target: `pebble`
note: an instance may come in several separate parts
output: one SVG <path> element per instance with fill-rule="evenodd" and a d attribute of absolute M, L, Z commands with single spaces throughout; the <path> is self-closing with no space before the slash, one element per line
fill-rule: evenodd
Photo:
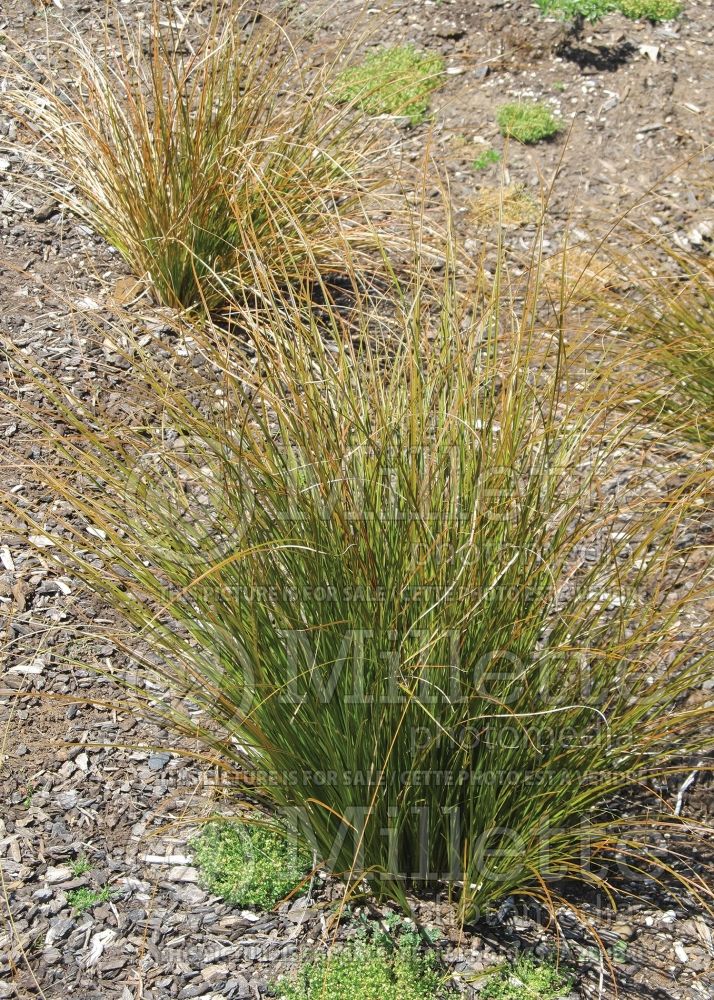
<path fill-rule="evenodd" d="M 639 46 L 639 52 L 653 62 L 657 62 L 659 55 L 659 47 L 653 45 L 643 44 Z"/>
<path fill-rule="evenodd" d="M 200 904 L 205 901 L 208 895 L 207 892 L 201 889 L 196 884 L 178 885 L 174 891 L 174 897 L 191 906 Z"/>
<path fill-rule="evenodd" d="M 171 759 L 171 754 L 163 752 L 162 753 L 152 754 L 148 760 L 148 765 L 151 770 L 156 771 L 160 771 L 168 764 Z"/>
<path fill-rule="evenodd" d="M 69 866 L 63 865 L 61 866 L 52 866 L 48 867 L 43 877 L 44 881 L 51 885 L 63 883 L 69 881 L 72 876 L 72 872 Z"/>
<path fill-rule="evenodd" d="M 75 925 L 75 921 L 70 918 L 58 917 L 52 921 L 45 937 L 45 945 L 49 947 L 56 942 L 63 941 L 70 933 Z"/>
<path fill-rule="evenodd" d="M 199 874 L 197 869 L 193 867 L 179 865 L 172 868 L 167 877 L 172 882 L 184 882 L 195 883 L 199 881 Z"/>
<path fill-rule="evenodd" d="M 201 971 L 201 976 L 205 981 L 210 983 L 218 979 L 227 979 L 230 971 L 228 966 L 224 964 L 212 964 L 204 967 Z"/>
<path fill-rule="evenodd" d="M 627 942 L 632 941 L 637 937 L 637 930 L 629 924 L 623 923 L 617 923 L 613 925 L 612 930 L 622 940 Z"/>
<path fill-rule="evenodd" d="M 682 942 L 676 940 L 673 945 L 674 951 L 678 961 L 684 964 L 688 963 L 689 957 L 686 951 L 683 946 Z"/>
<path fill-rule="evenodd" d="M 213 989 L 209 983 L 201 983 L 194 985 L 185 987 L 178 993 L 179 1000 L 189 1000 L 189 998 L 201 997 L 208 993 Z"/>

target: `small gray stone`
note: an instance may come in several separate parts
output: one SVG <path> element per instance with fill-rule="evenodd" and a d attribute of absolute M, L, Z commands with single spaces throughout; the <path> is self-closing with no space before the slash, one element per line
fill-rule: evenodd
<path fill-rule="evenodd" d="M 178 996 L 180 1000 L 189 1000 L 189 998 L 193 998 L 203 996 L 211 991 L 213 987 L 208 983 L 200 983 L 195 985 L 184 987 L 180 992 Z"/>
<path fill-rule="evenodd" d="M 148 758 L 148 765 L 151 770 L 156 771 L 162 770 L 168 763 L 171 759 L 171 754 L 163 752 L 152 755 Z"/>
<path fill-rule="evenodd" d="M 207 893 L 196 885 L 192 884 L 186 885 L 178 885 L 174 891 L 175 896 L 183 902 L 189 905 L 196 905 L 205 901 L 207 897 Z"/>
<path fill-rule="evenodd" d="M 612 931 L 622 940 L 627 942 L 632 941 L 637 937 L 637 929 L 626 923 L 617 923 L 612 926 Z"/>
<path fill-rule="evenodd" d="M 46 946 L 50 947 L 56 942 L 64 940 L 70 933 L 75 925 L 75 921 L 70 918 L 59 917 L 54 920 L 51 923 L 45 939 Z"/>
<path fill-rule="evenodd" d="M 242 975 L 238 975 L 230 980 L 226 983 L 225 991 L 228 995 L 232 995 L 237 1000 L 247 1000 L 251 995 L 250 986 L 247 980 Z"/>
<path fill-rule="evenodd" d="M 56 801 L 60 808 L 68 811 L 76 806 L 78 799 L 78 795 L 76 791 L 72 790 L 66 790 L 59 794 Z"/>

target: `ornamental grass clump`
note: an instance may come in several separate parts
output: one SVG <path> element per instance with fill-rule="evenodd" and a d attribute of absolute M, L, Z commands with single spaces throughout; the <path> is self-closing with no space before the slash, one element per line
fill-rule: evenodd
<path fill-rule="evenodd" d="M 714 444 L 714 260 L 705 254 L 686 253 L 661 245 L 656 255 L 646 248 L 634 259 L 618 259 L 615 263 L 634 288 L 634 296 L 624 302 L 600 296 L 602 310 L 619 333 L 617 340 L 622 352 L 621 378 L 629 380 L 633 398 L 643 405 L 653 421 L 699 445 L 711 448 Z"/>
<path fill-rule="evenodd" d="M 218 330 L 179 327 L 147 341 L 137 320 L 117 319 L 111 339 L 129 360 L 130 414 L 123 417 L 114 400 L 68 388 L 16 351 L 13 362 L 16 412 L 44 430 L 56 458 L 25 462 L 24 480 L 40 484 L 48 502 L 39 518 L 22 494 L 6 494 L 4 507 L 31 535 L 55 542 L 41 549 L 77 575 L 127 626 L 111 627 L 112 641 L 127 653 L 127 702 L 190 741 L 191 752 L 220 767 L 242 806 L 281 818 L 322 868 L 342 876 L 348 897 L 361 884 L 408 907 L 409 891 L 446 886 L 461 920 L 472 920 L 517 893 L 554 909 L 583 883 L 607 897 L 622 875 L 633 891 L 671 874 L 702 900 L 708 894 L 706 872 L 679 867 L 678 848 L 699 829 L 675 814 L 666 781 L 678 782 L 712 747 L 712 704 L 686 700 L 712 671 L 711 623 L 695 611 L 704 583 L 686 557 L 698 540 L 698 512 L 709 487 L 704 471 L 675 466 L 666 447 L 650 440 L 612 386 L 603 403 L 607 372 L 570 346 L 556 321 L 545 326 L 537 271 L 508 297 L 503 266 L 494 289 L 457 290 L 461 264 L 447 250 L 443 279 L 432 278 L 418 262 L 407 281 L 387 272 L 372 289 L 356 283 L 350 308 L 329 299 L 319 310 L 283 299 L 276 301 L 268 336 L 257 323 L 251 330 L 254 352 L 244 355 Z M 26 384 L 44 387 L 40 411 L 24 403 Z"/>
<path fill-rule="evenodd" d="M 358 115 L 334 108 L 328 97 L 330 68 L 310 72 L 295 40 L 276 22 L 243 8 L 229 11 L 219 4 L 207 24 L 188 16 L 180 29 L 167 19 L 165 9 L 156 3 L 151 25 L 135 35 L 121 22 L 106 25 L 102 42 L 87 41 L 75 26 L 49 52 L 70 64 L 71 74 L 58 74 L 18 46 L 9 62 L 17 83 L 3 95 L 3 106 L 21 123 L 22 153 L 42 173 L 28 176 L 86 222 L 119 251 L 137 277 L 148 279 L 159 301 L 170 306 L 216 312 L 252 297 L 258 272 L 264 278 L 279 260 L 281 276 L 299 282 L 322 268 L 340 268 L 341 223 L 351 220 L 350 236 L 359 243 L 360 194 L 369 187 L 367 158 L 374 155 L 375 133 L 368 134 Z"/>

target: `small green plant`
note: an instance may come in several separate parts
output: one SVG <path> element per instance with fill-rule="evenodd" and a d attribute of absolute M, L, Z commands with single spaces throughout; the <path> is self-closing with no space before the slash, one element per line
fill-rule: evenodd
<path fill-rule="evenodd" d="M 423 121 L 428 111 L 430 94 L 442 83 L 445 62 L 440 55 L 421 52 L 411 45 L 382 49 L 367 56 L 361 64 L 346 69 L 338 79 L 333 93 L 338 103 L 350 103 L 372 115 L 383 114 L 406 116 L 413 125 Z"/>
<path fill-rule="evenodd" d="M 547 105 L 537 102 L 524 101 L 505 104 L 498 109 L 497 116 L 497 122 L 502 135 L 516 140 L 525 144 L 531 144 L 551 138 L 561 130 L 562 124 L 553 114 L 551 110 Z"/>
<path fill-rule="evenodd" d="M 550 962 L 537 962 L 529 957 L 523 957 L 494 975 L 479 994 L 481 1000 L 558 1000 L 569 992 L 572 986 L 572 980 L 563 974 L 561 970 Z"/>
<path fill-rule="evenodd" d="M 481 171 L 486 169 L 490 166 L 500 161 L 501 157 L 500 152 L 494 149 L 487 149 L 474 159 L 472 165 L 473 169 Z"/>
<path fill-rule="evenodd" d="M 36 790 L 34 786 L 30 783 L 27 783 L 25 790 L 25 796 L 23 800 L 23 806 L 28 809 L 31 807 L 34 794 Z"/>
<path fill-rule="evenodd" d="M 79 914 L 83 913 L 90 909 L 99 903 L 110 901 L 112 893 L 110 887 L 104 887 L 98 890 L 94 890 L 88 887 L 82 887 L 67 893 L 67 899 L 75 912 Z"/>
<path fill-rule="evenodd" d="M 565 82 L 561 81 L 557 81 L 553 83 L 553 90 L 559 93 L 563 93 L 566 89 L 567 86 Z"/>
<path fill-rule="evenodd" d="M 207 825 L 191 845 L 195 863 L 199 869 L 205 886 L 213 893 L 234 904 L 266 910 L 270 909 L 298 886 L 311 866 L 309 856 L 301 851 L 286 834 L 259 826 L 236 822 L 217 821 Z"/>
<path fill-rule="evenodd" d="M 412 941 L 400 940 L 393 946 L 359 941 L 301 966 L 293 976 L 279 980 L 276 990 L 281 1000 L 323 1000 L 326 996 L 332 1000 L 446 1000 L 458 995 L 449 989 L 433 955 L 421 953 Z"/>
<path fill-rule="evenodd" d="M 613 12 L 619 12 L 631 20 L 646 20 L 657 22 L 672 20 L 678 17 L 682 10 L 682 4 L 677 0 L 537 0 L 538 5 L 544 15 L 552 14 L 564 20 L 571 20 L 573 24 L 573 34 L 578 35 L 586 21 L 595 22 Z"/>
<path fill-rule="evenodd" d="M 438 928 L 428 927 L 419 930 L 412 919 L 396 913 L 390 913 L 380 921 L 376 921 L 363 913 L 356 921 L 357 931 L 359 940 L 366 941 L 387 948 L 393 948 L 397 941 L 404 945 L 410 945 L 416 948 L 424 939 L 433 944 L 441 937 L 441 932 Z"/>
<path fill-rule="evenodd" d="M 85 854 L 80 855 L 74 860 L 70 862 L 70 868 L 74 876 L 77 877 L 87 873 L 90 869 L 90 863 Z"/>
<path fill-rule="evenodd" d="M 628 18 L 634 20 L 647 20 L 654 23 L 673 20 L 677 18 L 682 12 L 682 4 L 677 0 L 617 0 L 617 9 Z"/>
<path fill-rule="evenodd" d="M 627 961 L 627 959 L 629 948 L 628 942 L 624 940 L 617 940 L 611 947 L 610 952 L 614 961 L 616 962 L 623 963 Z"/>

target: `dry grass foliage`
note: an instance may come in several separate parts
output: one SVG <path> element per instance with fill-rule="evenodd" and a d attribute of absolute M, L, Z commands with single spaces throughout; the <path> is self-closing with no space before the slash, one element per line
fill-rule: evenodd
<path fill-rule="evenodd" d="M 3 104 L 23 126 L 25 155 L 44 176 L 38 182 L 118 249 L 138 278 L 147 277 L 162 303 L 214 312 L 251 299 L 268 274 L 283 282 L 296 282 L 325 268 L 340 268 L 341 229 L 357 243 L 363 236 L 360 195 L 370 186 L 377 138 L 352 107 L 336 109 L 330 99 L 331 66 L 311 71 L 304 63 L 299 44 L 278 22 L 250 13 L 250 8 L 216 9 L 207 24 L 194 15 L 178 27 L 169 25 L 157 3 L 149 27 L 135 35 L 119 20 L 98 45 L 72 26 L 56 46 L 69 73 L 46 76 L 46 63 L 15 46 L 10 55 L 14 84 L 3 96 Z"/>

